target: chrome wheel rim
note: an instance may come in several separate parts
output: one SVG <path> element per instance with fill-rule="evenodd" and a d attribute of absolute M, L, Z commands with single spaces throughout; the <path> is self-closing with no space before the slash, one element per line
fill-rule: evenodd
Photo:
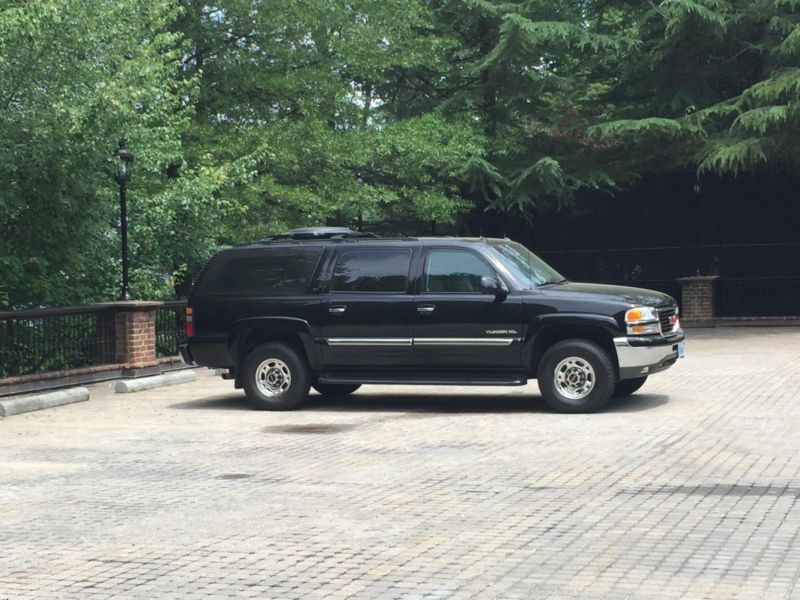
<path fill-rule="evenodd" d="M 291 373 L 285 362 L 275 358 L 270 358 L 260 363 L 256 370 L 255 378 L 257 389 L 266 396 L 271 397 L 277 396 L 286 392 L 289 388 L 291 384 Z"/>
<path fill-rule="evenodd" d="M 596 380 L 594 369 L 588 361 L 579 357 L 570 357 L 559 362 L 555 370 L 554 380 L 556 387 L 561 394 L 566 398 L 573 401 L 578 401 L 584 399 L 591 393 L 595 386 Z"/>

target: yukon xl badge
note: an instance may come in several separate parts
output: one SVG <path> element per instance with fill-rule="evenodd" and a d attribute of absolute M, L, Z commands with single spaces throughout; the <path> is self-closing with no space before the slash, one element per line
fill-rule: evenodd
<path fill-rule="evenodd" d="M 517 334 L 517 331 L 515 330 L 500 329 L 496 330 L 492 329 L 487 329 L 489 330 L 485 330 L 487 335 L 500 334 Z"/>

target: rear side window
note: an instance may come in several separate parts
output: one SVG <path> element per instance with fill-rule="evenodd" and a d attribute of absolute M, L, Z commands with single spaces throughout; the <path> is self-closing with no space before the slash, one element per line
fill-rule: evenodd
<path fill-rule="evenodd" d="M 315 268 L 322 253 L 322 247 L 303 247 L 301 248 L 274 248 L 262 250 L 245 250 L 233 252 L 225 260 L 221 257 L 216 260 L 201 283 L 200 294 L 228 293 L 257 293 L 281 295 L 305 293 L 309 291 Z"/>
<path fill-rule="evenodd" d="M 408 277 L 412 253 L 410 249 L 364 249 L 355 250 L 344 250 L 337 258 L 333 270 L 330 286 L 331 291 L 350 292 L 375 292 L 406 293 Z"/>

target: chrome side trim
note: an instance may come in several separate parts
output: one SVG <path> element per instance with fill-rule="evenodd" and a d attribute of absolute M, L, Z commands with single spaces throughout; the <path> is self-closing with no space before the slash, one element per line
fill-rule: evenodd
<path fill-rule="evenodd" d="M 414 345 L 419 346 L 507 346 L 519 341 L 521 338 L 325 338 L 325 343 L 330 346 L 410 346 Z"/>
<path fill-rule="evenodd" d="M 412 338 L 328 338 L 324 341 L 330 346 L 412 346 Z"/>
<path fill-rule="evenodd" d="M 519 338 L 414 338 L 413 345 L 418 346 L 507 346 L 512 344 Z"/>

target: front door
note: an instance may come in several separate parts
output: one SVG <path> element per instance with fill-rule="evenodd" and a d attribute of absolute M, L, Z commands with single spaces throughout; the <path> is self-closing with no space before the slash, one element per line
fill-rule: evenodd
<path fill-rule="evenodd" d="M 325 370 L 350 371 L 367 371 L 408 368 L 412 361 L 412 339 L 415 316 L 413 296 L 409 288 L 409 272 L 414 249 L 408 246 L 378 247 L 366 243 L 362 245 L 343 245 L 335 249 L 329 269 L 328 285 L 321 304 L 322 316 L 322 357 Z"/>
<path fill-rule="evenodd" d="M 500 277 L 489 263 L 476 252 L 467 249 L 449 248 L 427 248 L 419 292 L 415 299 L 416 324 L 414 338 L 414 362 L 417 368 L 433 369 L 467 369 L 473 372 L 504 370 L 519 370 L 521 362 L 521 333 L 522 297 L 511 293 L 505 297 L 485 292 L 481 286 L 481 277 Z"/>

